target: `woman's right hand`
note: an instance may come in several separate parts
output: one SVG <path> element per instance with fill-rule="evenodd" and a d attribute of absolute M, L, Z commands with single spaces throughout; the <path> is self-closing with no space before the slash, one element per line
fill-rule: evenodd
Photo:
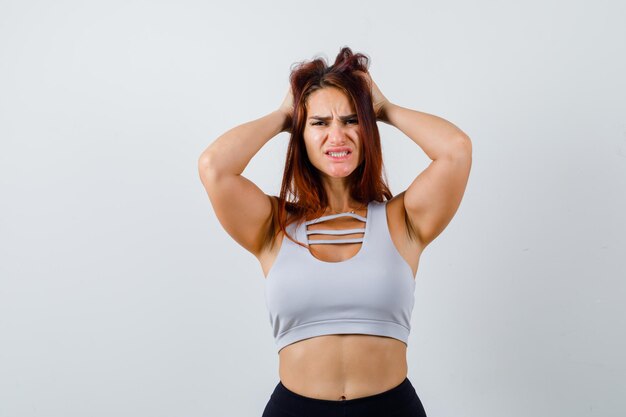
<path fill-rule="evenodd" d="M 372 99 L 372 103 L 375 113 L 377 120 L 388 122 L 386 111 L 390 104 L 389 100 L 383 95 L 379 88 L 373 80 L 369 72 L 356 71 L 357 74 L 364 77 L 370 87 L 371 91 Z"/>
<path fill-rule="evenodd" d="M 293 96 L 291 85 L 285 97 L 278 110 L 285 116 L 285 121 L 283 131 L 291 132 L 291 128 L 293 113 L 294 111 Z"/>

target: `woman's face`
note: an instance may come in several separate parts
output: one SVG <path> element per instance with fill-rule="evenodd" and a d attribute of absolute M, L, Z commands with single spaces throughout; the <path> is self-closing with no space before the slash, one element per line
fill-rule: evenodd
<path fill-rule="evenodd" d="M 358 130 L 358 121 L 355 109 L 351 100 L 340 89 L 333 87 L 324 87 L 310 94 L 307 101 L 307 118 L 303 134 L 307 153 L 310 161 L 320 172 L 323 176 L 333 178 L 343 178 L 351 174 L 358 166 L 361 161 L 362 153 L 361 141 Z"/>

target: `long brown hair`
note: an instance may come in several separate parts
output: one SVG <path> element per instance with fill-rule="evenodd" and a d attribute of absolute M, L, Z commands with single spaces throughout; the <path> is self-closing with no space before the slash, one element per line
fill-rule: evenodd
<path fill-rule="evenodd" d="M 324 87 L 335 87 L 344 92 L 353 103 L 357 113 L 358 129 L 362 145 L 363 161 L 348 178 L 350 197 L 364 205 L 374 200 L 381 202 L 392 198 L 384 173 L 380 138 L 369 85 L 364 78 L 355 73 L 355 71 L 367 72 L 369 65 L 369 57 L 361 53 L 354 54 L 348 46 L 341 48 L 333 65 L 329 66 L 323 58 L 318 57 L 312 60 L 298 63 L 291 68 L 290 81 L 294 103 L 292 118 L 291 134 L 288 146 L 282 183 L 279 197 L 273 199 L 274 212 L 272 230 L 276 230 L 276 225 L 295 243 L 305 246 L 293 239 L 286 231 L 286 226 L 290 223 L 312 217 L 320 217 L 328 206 L 328 199 L 319 174 L 307 156 L 303 133 L 306 121 L 306 102 L 311 93 Z M 274 243 L 275 236 L 268 236 L 267 243 Z"/>

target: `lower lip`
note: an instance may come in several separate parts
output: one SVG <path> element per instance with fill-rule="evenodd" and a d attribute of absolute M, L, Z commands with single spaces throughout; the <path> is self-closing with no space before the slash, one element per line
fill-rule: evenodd
<path fill-rule="evenodd" d="M 329 154 L 326 154 L 326 156 L 332 160 L 336 161 L 340 161 L 345 160 L 351 157 L 352 153 L 348 153 L 347 155 L 338 157 L 333 156 Z"/>

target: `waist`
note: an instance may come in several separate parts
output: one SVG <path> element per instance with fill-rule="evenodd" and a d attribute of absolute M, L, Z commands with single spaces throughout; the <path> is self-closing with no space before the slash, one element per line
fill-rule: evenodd
<path fill-rule="evenodd" d="M 331 400 L 352 399 L 378 394 L 398 385 L 407 377 L 408 370 L 406 356 L 407 346 L 401 341 L 390 337 L 356 334 L 334 334 L 315 337 L 299 341 L 283 348 L 279 353 L 280 367 L 279 372 L 281 383 L 290 390 L 306 397 Z"/>

